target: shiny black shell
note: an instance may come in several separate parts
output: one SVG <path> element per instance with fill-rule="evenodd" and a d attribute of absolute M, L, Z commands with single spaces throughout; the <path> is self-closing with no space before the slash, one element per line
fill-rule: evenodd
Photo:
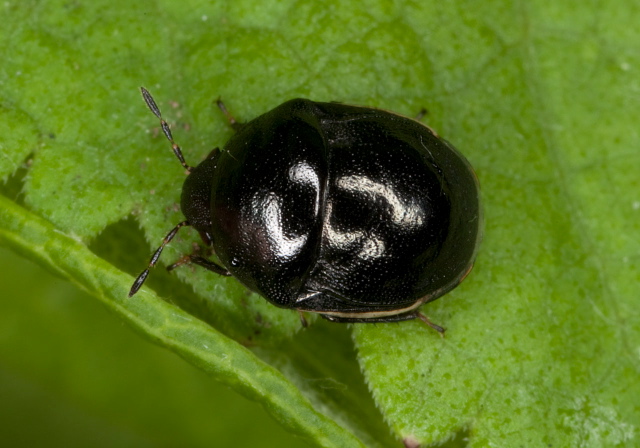
<path fill-rule="evenodd" d="M 471 269 L 479 240 L 481 219 L 477 179 L 467 160 L 448 143 L 427 127 L 415 120 L 377 109 L 293 99 L 243 125 L 220 152 L 215 151 L 191 172 L 183 188 L 182 209 L 188 220 L 212 245 L 222 265 L 243 284 L 279 307 L 319 313 L 332 321 L 385 321 L 416 318 L 417 306 L 441 296 L 456 286 Z"/>

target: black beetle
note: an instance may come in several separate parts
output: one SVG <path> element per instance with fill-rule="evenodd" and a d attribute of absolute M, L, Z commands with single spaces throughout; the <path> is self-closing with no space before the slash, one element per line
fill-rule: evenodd
<path fill-rule="evenodd" d="M 181 208 L 186 219 L 170 231 L 130 290 L 129 297 L 138 291 L 166 245 L 182 226 L 193 226 L 219 259 L 220 264 L 195 254 L 186 256 L 168 269 L 191 262 L 222 275 L 231 275 L 278 307 L 317 313 L 329 320 L 339 322 L 389 322 L 420 318 L 440 332 L 445 331 L 417 311 L 420 305 L 436 299 L 457 286 L 471 270 L 480 237 L 481 216 L 477 178 L 468 162 L 460 153 L 428 127 L 415 120 L 378 109 L 300 99 L 290 100 L 245 124 L 237 123 L 218 100 L 218 104 L 237 132 L 220 152 L 216 147 L 197 167 L 188 166 L 157 106 L 147 89 L 140 89 L 150 110 L 161 120 L 162 128 L 180 162 L 190 173 L 182 187 Z"/>

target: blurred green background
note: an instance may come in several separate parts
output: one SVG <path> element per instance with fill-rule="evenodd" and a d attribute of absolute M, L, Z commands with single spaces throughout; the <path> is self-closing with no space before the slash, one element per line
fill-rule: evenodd
<path fill-rule="evenodd" d="M 287 433 L 257 404 L 218 384 L 202 372 L 168 351 L 143 340 L 93 298 L 10 251 L 0 247 L 0 274 L 3 298 L 0 303 L 0 436 L 5 447 L 178 447 L 256 447 L 291 447 L 305 445 Z"/>

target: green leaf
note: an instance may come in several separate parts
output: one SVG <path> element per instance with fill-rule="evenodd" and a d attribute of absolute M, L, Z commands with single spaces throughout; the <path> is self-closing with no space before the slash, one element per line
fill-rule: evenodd
<path fill-rule="evenodd" d="M 436 55 L 446 81 L 437 82 L 451 91 L 443 134 L 470 156 L 479 176 L 484 200 L 485 236 L 475 270 L 455 292 L 424 309 L 433 320 L 448 327 L 447 337 L 442 341 L 417 322 L 399 326 L 357 326 L 354 335 L 365 374 L 376 399 L 397 433 L 409 439 L 435 443 L 467 427 L 472 446 L 634 446 L 638 444 L 640 383 L 638 286 L 640 278 L 640 135 L 637 127 L 639 47 L 638 23 L 640 10 L 621 3 L 607 10 L 532 3 L 512 11 L 490 11 L 485 6 L 454 11 L 437 11 L 415 8 L 409 15 L 411 25 L 439 32 L 425 37 L 424 52 Z M 472 49 L 479 57 L 467 57 L 442 46 L 443 40 L 455 48 Z M 483 54 L 482 43 L 492 42 Z"/>
<path fill-rule="evenodd" d="M 640 313 L 636 304 L 640 266 L 640 157 L 637 125 L 640 10 L 630 0 L 613 4 L 428 2 L 370 0 L 366 2 L 256 1 L 213 2 L 189 1 L 151 3 L 32 1 L 5 4 L 0 11 L 3 61 L 0 67 L 0 177 L 11 176 L 0 199 L 0 242 L 89 291 L 141 333 L 252 398 L 260 400 L 287 429 L 318 445 L 392 446 L 399 437 L 407 444 L 469 438 L 469 446 L 627 446 L 639 443 L 640 411 L 633 398 L 640 395 Z M 167 232 L 182 219 L 178 203 L 184 173 L 137 93 L 142 84 L 154 94 L 189 164 L 197 164 L 214 146 L 222 147 L 232 132 L 211 102 L 220 96 L 238 119 L 247 120 L 295 96 L 379 106 L 409 115 L 427 106 L 429 124 L 468 156 L 480 179 L 485 213 L 485 236 L 475 270 L 459 288 L 423 310 L 449 330 L 444 341 L 419 322 L 352 326 L 359 364 L 376 405 L 364 387 L 344 328 L 318 323 L 301 333 L 297 313 L 272 307 L 231 279 L 222 279 L 197 269 L 180 268 L 170 276 L 154 270 L 147 284 L 174 304 L 164 302 L 146 288 L 128 301 L 127 288 Z M 192 250 L 197 234 L 185 230 L 166 249 L 161 262 L 170 263 Z"/>
<path fill-rule="evenodd" d="M 128 284 L 130 277 L 98 258 L 81 243 L 60 232 L 47 222 L 0 196 L 0 241 L 19 252 L 28 253 L 42 265 L 54 271 L 57 275 L 71 280 L 98 298 L 146 337 L 172 350 L 196 366 L 249 397 L 269 403 L 271 413 L 282 421 L 291 432 L 323 446 L 362 446 L 357 439 L 324 415 L 316 411 L 308 400 L 277 370 L 261 361 L 247 349 L 227 338 L 206 324 L 172 305 L 160 300 L 154 293 L 142 291 L 133 299 L 127 299 Z"/>
<path fill-rule="evenodd" d="M 219 446 L 260 446 L 266 440 L 279 447 L 300 447 L 300 440 L 288 434 L 260 408 L 194 367 L 178 359 L 170 351 L 148 343 L 96 300 L 73 285 L 63 281 L 6 249 L 0 248 L 0 271 L 2 275 L 2 299 L 0 305 L 0 430 L 4 446 L 28 447 L 55 446 L 74 448 L 97 447 L 210 447 L 213 441 Z M 247 421 L 251 422 L 251 432 L 246 431 Z"/>

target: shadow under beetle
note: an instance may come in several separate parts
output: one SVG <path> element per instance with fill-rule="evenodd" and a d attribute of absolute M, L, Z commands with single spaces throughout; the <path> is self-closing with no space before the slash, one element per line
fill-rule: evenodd
<path fill-rule="evenodd" d="M 188 165 L 150 93 L 142 87 L 142 95 L 149 109 L 160 119 L 162 129 L 182 165 L 190 172 L 183 185 L 180 207 L 186 219 L 170 231 L 132 287 L 128 296 L 136 294 L 164 249 L 181 227 L 193 226 L 219 259 L 219 264 L 198 255 L 186 255 L 167 269 L 191 262 L 221 275 L 231 275 L 278 307 L 316 313 L 334 322 L 391 322 L 419 318 L 441 333 L 445 331 L 417 310 L 423 304 L 434 300 L 456 287 L 471 270 L 480 238 L 481 216 L 477 178 L 468 162 L 459 152 L 428 127 L 415 120 L 378 109 L 300 99 L 290 100 L 247 123 L 238 123 L 218 100 L 218 105 L 237 131 L 221 152 L 217 147 L 196 168 Z"/>

